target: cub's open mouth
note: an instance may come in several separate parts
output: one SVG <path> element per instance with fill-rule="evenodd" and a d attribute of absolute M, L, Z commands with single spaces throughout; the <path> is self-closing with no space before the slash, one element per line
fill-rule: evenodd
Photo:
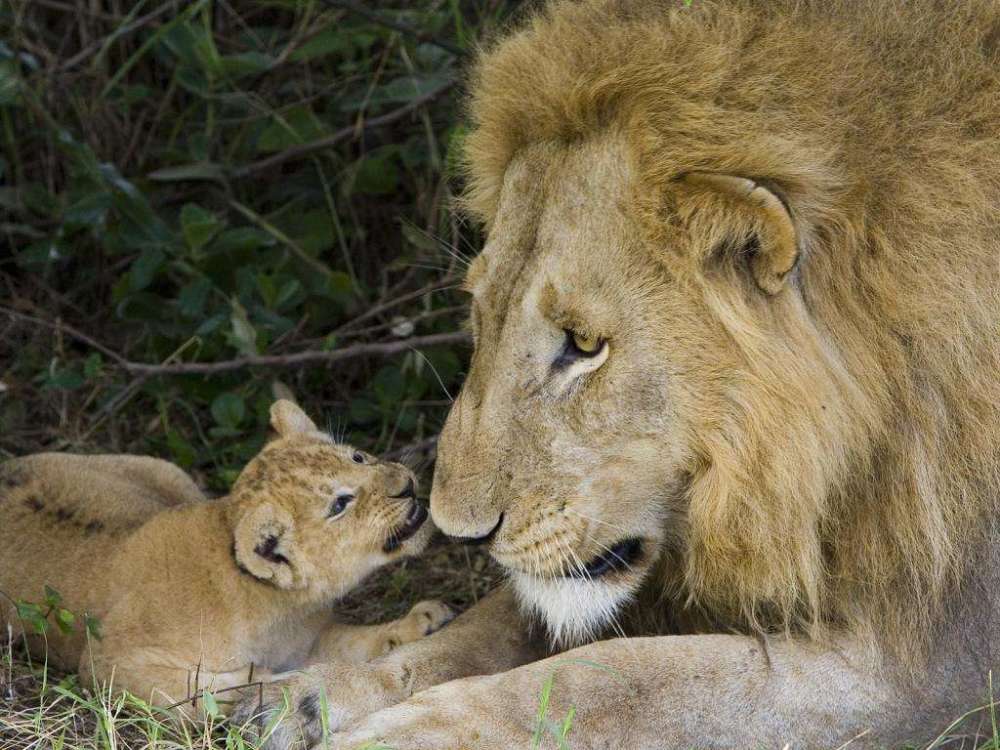
<path fill-rule="evenodd" d="M 618 542 L 585 564 L 582 569 L 575 567 L 568 576 L 575 578 L 588 579 L 595 579 L 615 571 L 626 570 L 641 559 L 643 551 L 642 546 L 642 540 L 638 538 L 628 538 Z"/>
<path fill-rule="evenodd" d="M 428 510 L 420 503 L 414 500 L 410 509 L 402 524 L 394 529 L 382 548 L 385 553 L 390 553 L 396 550 L 417 532 L 428 518 Z"/>

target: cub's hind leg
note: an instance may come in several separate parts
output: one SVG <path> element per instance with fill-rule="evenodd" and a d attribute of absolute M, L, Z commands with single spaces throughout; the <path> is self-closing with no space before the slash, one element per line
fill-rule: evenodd
<path fill-rule="evenodd" d="M 397 620 L 377 625 L 361 626 L 333 623 L 318 637 L 309 657 L 309 663 L 326 663 L 335 661 L 355 663 L 363 663 L 383 655 L 403 644 L 417 640 L 438 630 L 454 618 L 455 612 L 441 601 L 429 600 L 420 602 L 413 606 L 407 615 Z"/>
<path fill-rule="evenodd" d="M 99 455 L 87 457 L 92 461 L 95 468 L 107 471 L 137 485 L 148 492 L 151 498 L 166 506 L 174 506 L 192 502 L 200 502 L 206 499 L 205 495 L 186 472 L 172 463 L 154 457 L 131 455 Z"/>

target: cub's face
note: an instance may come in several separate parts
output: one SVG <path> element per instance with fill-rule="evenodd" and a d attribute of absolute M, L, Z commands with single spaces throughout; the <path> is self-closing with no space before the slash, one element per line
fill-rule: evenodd
<path fill-rule="evenodd" d="M 375 569 L 393 560 L 421 553 L 433 532 L 426 509 L 416 499 L 417 480 L 412 471 L 400 464 L 383 461 L 348 445 L 336 443 L 290 401 L 278 401 L 272 408 L 272 424 L 278 434 L 244 469 L 232 490 L 238 507 L 235 540 L 236 561 L 250 574 L 283 588 L 307 590 L 318 598 L 336 597 L 346 593 Z"/>

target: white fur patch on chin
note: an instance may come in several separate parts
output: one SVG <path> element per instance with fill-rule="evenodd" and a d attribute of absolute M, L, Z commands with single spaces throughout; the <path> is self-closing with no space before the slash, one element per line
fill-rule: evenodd
<path fill-rule="evenodd" d="M 510 577 L 522 609 L 537 615 L 544 622 L 551 643 L 561 648 L 571 648 L 594 640 L 614 619 L 618 611 L 633 598 L 634 594 L 630 588 L 601 581 L 575 578 L 543 579 L 514 571 Z"/>

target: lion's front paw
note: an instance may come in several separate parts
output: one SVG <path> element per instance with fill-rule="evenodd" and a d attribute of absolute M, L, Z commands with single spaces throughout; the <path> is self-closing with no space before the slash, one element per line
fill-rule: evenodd
<path fill-rule="evenodd" d="M 309 747 L 321 739 L 323 730 L 320 709 L 321 686 L 298 677 L 285 681 L 266 684 L 258 691 L 241 699 L 230 717 L 231 725 L 239 727 L 244 735 L 267 750 L 287 750 L 294 747 Z"/>
<path fill-rule="evenodd" d="M 390 747 L 394 750 L 503 750 L 532 747 L 533 720 L 536 712 L 530 701 L 522 702 L 521 695 L 511 695 L 497 675 L 459 680 L 433 687 L 416 694 L 406 701 L 367 716 L 343 733 L 331 736 L 321 745 L 316 745 L 312 750 L 354 750 L 371 747 Z"/>
<path fill-rule="evenodd" d="M 242 698 L 229 721 L 267 750 L 286 750 L 297 747 L 308 747 L 319 743 L 326 734 L 340 731 L 359 718 L 394 704 L 405 696 L 403 674 L 371 666 L 337 663 L 312 666 L 289 675 L 289 679 L 264 685 L 262 691 Z"/>

